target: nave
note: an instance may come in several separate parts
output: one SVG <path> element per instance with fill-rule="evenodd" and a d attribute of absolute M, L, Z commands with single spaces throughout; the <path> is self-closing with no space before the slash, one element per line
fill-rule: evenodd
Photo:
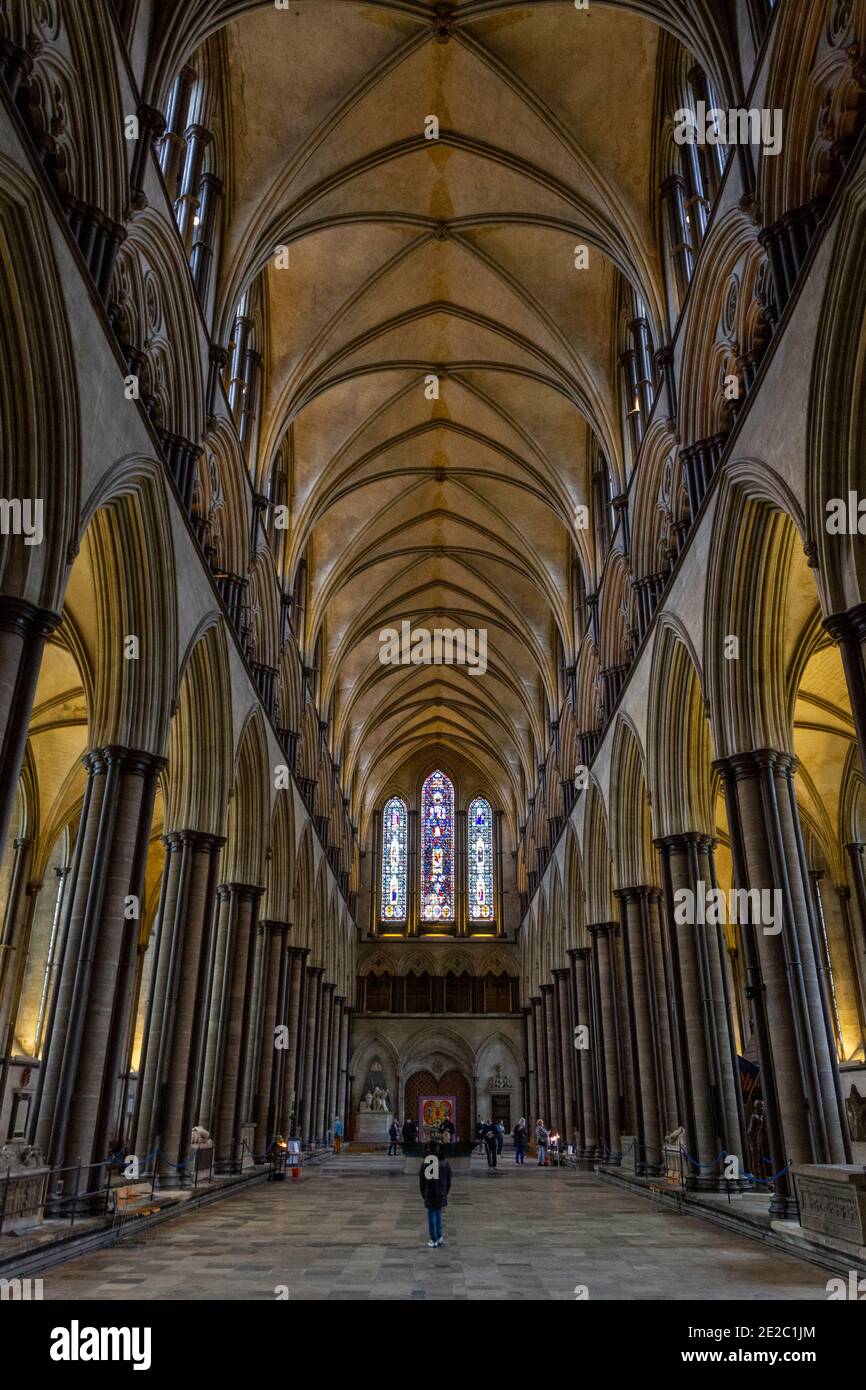
<path fill-rule="evenodd" d="M 456 1174 L 445 1218 L 445 1243 L 441 1249 L 428 1250 L 415 1161 L 378 1155 L 343 1153 L 306 1169 L 301 1183 L 261 1184 L 198 1212 L 174 1218 L 141 1239 L 74 1260 L 44 1275 L 44 1297 L 53 1300 L 351 1300 L 576 1300 L 601 1300 L 657 1300 L 662 1289 L 665 1300 L 826 1300 L 828 1271 L 692 1217 L 676 1215 L 591 1174 L 542 1169 L 533 1161 L 518 1169 L 507 1150 L 495 1171 L 476 1153 L 469 1172 Z"/>

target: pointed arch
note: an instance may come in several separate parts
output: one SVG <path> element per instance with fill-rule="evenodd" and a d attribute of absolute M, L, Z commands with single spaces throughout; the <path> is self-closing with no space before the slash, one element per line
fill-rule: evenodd
<path fill-rule="evenodd" d="M 166 826 L 168 830 L 191 829 L 215 835 L 224 834 L 232 756 L 231 693 L 225 630 L 221 618 L 215 613 L 203 620 L 193 637 L 182 665 L 176 712 L 171 724 L 166 802 Z"/>
<path fill-rule="evenodd" d="M 133 458 L 120 461 L 104 477 L 97 493 L 89 499 L 83 513 L 84 534 L 81 555 L 75 565 L 87 569 L 96 619 L 97 644 L 91 734 L 95 744 L 114 744 L 163 756 L 166 747 L 178 669 L 177 594 L 173 541 L 160 466 L 153 461 Z M 127 639 L 137 638 L 137 648 Z"/>
<path fill-rule="evenodd" d="M 264 723 L 261 710 L 257 707 L 250 712 L 243 727 L 234 764 L 235 774 L 228 810 L 226 844 L 223 857 L 223 881 L 263 887 L 265 880 L 265 857 L 270 841 L 270 772 Z"/>
<path fill-rule="evenodd" d="M 714 755 L 697 662 L 688 637 L 676 621 L 665 615 L 659 626 L 652 659 L 648 716 L 648 774 L 653 803 L 656 837 L 698 832 L 710 836 L 715 832 L 712 764 Z"/>
<path fill-rule="evenodd" d="M 76 536 L 81 468 L 80 422 L 76 372 L 67 315 L 40 192 L 26 175 L 0 154 L 0 322 L 3 326 L 3 350 L 0 354 L 0 497 L 27 500 L 41 509 L 41 544 L 25 544 L 25 534 L 5 539 L 0 549 L 0 590 L 55 612 L 60 611 L 69 551 Z M 33 332 L 36 325 L 50 325 L 50 332 Z M 34 510 L 30 523 L 35 523 L 39 514 Z"/>

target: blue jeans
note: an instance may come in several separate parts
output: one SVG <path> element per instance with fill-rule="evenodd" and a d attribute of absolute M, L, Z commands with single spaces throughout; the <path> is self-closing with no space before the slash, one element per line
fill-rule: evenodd
<path fill-rule="evenodd" d="M 546 1164 L 547 1152 L 547 1145 L 538 1144 L 538 1166 L 543 1166 Z"/>
<path fill-rule="evenodd" d="M 524 1164 L 524 1146 L 520 1144 L 515 1146 L 515 1160 L 517 1164 Z"/>
<path fill-rule="evenodd" d="M 430 1239 L 438 1242 L 442 1237 L 442 1208 L 427 1208 L 428 1227 Z"/>

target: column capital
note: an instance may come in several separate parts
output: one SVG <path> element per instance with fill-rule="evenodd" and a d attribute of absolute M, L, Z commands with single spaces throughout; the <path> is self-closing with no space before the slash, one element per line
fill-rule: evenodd
<path fill-rule="evenodd" d="M 259 923 L 260 928 L 269 930 L 273 936 L 287 935 L 291 928 L 291 924 L 284 921 L 273 919 L 261 919 Z"/>
<path fill-rule="evenodd" d="M 42 609 L 23 599 L 9 595 L 1 595 L 0 600 L 0 631 L 13 632 L 23 637 L 39 636 L 48 638 L 61 622 L 61 616 L 48 609 Z"/>
<path fill-rule="evenodd" d="M 551 982 L 546 982 L 542 984 L 541 983 L 540 988 L 543 996 L 547 993 L 551 993 L 554 987 Z"/>
<path fill-rule="evenodd" d="M 567 967 L 556 967 L 552 972 L 555 980 L 562 981 L 567 980 L 569 975 L 569 971 Z"/>
<path fill-rule="evenodd" d="M 654 885 L 636 885 L 613 890 L 613 896 L 623 901 L 627 901 L 631 899 L 640 899 L 644 897 L 661 896 L 661 889 Z"/>
<path fill-rule="evenodd" d="M 708 853 L 716 846 L 718 840 L 702 832 L 695 831 L 657 837 L 653 841 L 654 846 L 663 851 L 669 851 L 679 849 L 687 849 L 693 846 Z"/>
<path fill-rule="evenodd" d="M 121 770 L 144 776 L 157 774 L 166 767 L 168 761 L 165 757 L 148 752 L 113 744 L 89 749 L 83 754 L 81 760 L 88 773 L 101 773 L 107 771 L 110 766 L 119 766 Z"/>
<path fill-rule="evenodd" d="M 225 837 L 205 832 L 189 829 L 167 831 L 162 837 L 163 843 L 171 850 L 180 849 L 184 844 L 212 852 L 222 847 L 225 843 Z"/>
<path fill-rule="evenodd" d="M 568 956 L 574 961 L 580 959 L 586 961 L 591 957 L 592 952 L 590 946 L 574 948 L 568 949 Z"/>
<path fill-rule="evenodd" d="M 861 603 L 848 610 L 832 614 L 823 620 L 823 625 L 825 629 L 837 643 L 851 639 L 862 641 L 866 638 L 866 603 Z"/>
<path fill-rule="evenodd" d="M 711 766 L 728 779 L 735 781 L 758 776 L 767 769 L 778 772 L 787 777 L 792 776 L 798 765 L 798 760 L 794 755 L 769 748 L 762 748 L 754 750 L 734 753 L 727 757 L 714 760 Z"/>
<path fill-rule="evenodd" d="M 264 888 L 260 886 L 234 882 L 228 882 L 217 885 L 216 893 L 223 898 L 235 896 L 243 900 L 256 901 L 264 894 Z"/>
<path fill-rule="evenodd" d="M 607 922 L 601 922 L 587 925 L 587 931 L 593 936 L 612 932 L 619 926 L 618 922 L 609 921 Z"/>

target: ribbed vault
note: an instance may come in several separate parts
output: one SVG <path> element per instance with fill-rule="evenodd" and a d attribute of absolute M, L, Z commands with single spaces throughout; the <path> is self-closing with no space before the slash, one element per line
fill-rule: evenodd
<path fill-rule="evenodd" d="M 304 573 L 304 612 L 292 614 L 356 821 L 363 824 L 389 777 L 426 745 L 455 753 L 497 794 L 515 831 L 560 702 L 563 664 L 575 663 L 571 584 L 576 561 L 588 592 L 596 588 L 595 549 L 584 522 L 590 508 L 592 453 L 604 452 L 615 492 L 625 487 L 618 381 L 622 293 L 637 296 L 656 342 L 661 343 L 664 295 L 650 183 L 660 25 L 704 59 L 721 91 L 737 87 L 712 56 L 722 48 L 710 4 L 592 5 L 590 15 L 564 4 L 464 3 L 456 6 L 299 0 L 288 8 L 215 0 L 168 14 L 148 82 L 159 105 L 183 62 L 218 30 L 227 55 L 231 181 L 215 306 L 219 335 L 228 342 L 242 296 L 255 294 L 267 367 L 258 425 L 256 493 L 272 497 L 275 467 L 285 479 L 291 519 L 282 561 L 284 589 L 298 593 L 296 575 Z M 488 669 L 381 664 L 380 632 L 412 627 L 485 630 Z M 286 51 L 292 52 L 292 84 L 284 82 Z"/>

